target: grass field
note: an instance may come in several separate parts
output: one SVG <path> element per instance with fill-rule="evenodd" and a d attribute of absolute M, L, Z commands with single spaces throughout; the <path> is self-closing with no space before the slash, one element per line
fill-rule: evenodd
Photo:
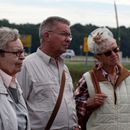
<path fill-rule="evenodd" d="M 79 57 L 74 57 L 71 59 L 67 59 L 65 60 L 65 64 L 68 66 L 70 73 L 71 74 L 74 86 L 75 88 L 76 86 L 76 85 L 78 81 L 81 77 L 83 74 L 84 73 L 88 71 L 94 67 L 95 63 L 94 61 L 92 62 L 86 62 L 86 61 L 85 57 L 77 56 Z"/>
<path fill-rule="evenodd" d="M 81 64 L 76 63 L 78 64 L 74 63 L 74 64 L 71 63 L 67 63 L 66 65 L 68 66 L 70 73 L 72 77 L 74 86 L 76 86 L 77 83 L 79 79 L 80 79 L 84 72 L 88 71 L 94 66 L 90 65 L 84 64 L 79 63 Z"/>

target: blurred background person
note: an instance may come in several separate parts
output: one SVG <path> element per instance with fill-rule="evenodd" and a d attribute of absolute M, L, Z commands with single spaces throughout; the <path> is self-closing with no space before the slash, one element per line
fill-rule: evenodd
<path fill-rule="evenodd" d="M 29 130 L 29 123 L 27 109 L 24 100 L 22 96 L 22 92 L 20 87 L 15 77 L 16 77 L 16 73 L 20 71 L 22 66 L 22 63 L 24 59 L 24 51 L 23 46 L 19 38 L 19 35 L 18 30 L 9 28 L 7 27 L 1 27 L 0 30 L 0 106 L 1 104 L 0 111 L 0 130 Z"/>
<path fill-rule="evenodd" d="M 104 27 L 100 27 L 102 28 L 98 28 L 91 33 L 88 38 L 88 45 L 90 52 L 94 53 L 96 60 L 97 58 L 97 63 L 95 67 L 89 72 L 86 72 L 79 81 L 78 85 L 77 83 L 77 88 L 75 92 L 76 105 L 79 121 L 80 126 L 81 124 L 82 130 L 118 130 L 128 130 L 130 127 L 130 72 L 120 64 L 119 59 L 119 49 L 111 31 Z"/>
<path fill-rule="evenodd" d="M 64 63 L 62 57 L 61 59 L 61 54 L 64 53 L 69 46 L 72 39 L 72 37 L 70 27 L 70 23 L 69 21 L 65 19 L 60 17 L 54 16 L 55 17 L 50 17 L 44 20 L 41 24 L 39 30 L 40 43 L 41 43 L 40 47 L 38 48 L 36 52 L 26 57 L 23 67 L 22 71 L 18 74 L 18 79 L 22 87 L 23 92 L 27 105 L 31 122 L 31 129 L 34 130 L 44 130 L 51 115 L 59 94 L 61 79 L 63 71 L 65 72 L 65 86 L 63 94 L 63 98 L 58 112 L 50 129 L 53 130 L 79 130 L 79 128 L 76 113 L 74 96 L 73 95 L 73 86 L 71 77 L 69 71 L 67 67 Z"/>

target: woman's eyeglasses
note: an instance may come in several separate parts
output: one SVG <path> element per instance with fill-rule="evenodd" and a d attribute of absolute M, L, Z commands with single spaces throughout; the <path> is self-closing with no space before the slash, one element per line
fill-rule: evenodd
<path fill-rule="evenodd" d="M 112 55 L 112 52 L 116 53 L 119 52 L 119 48 L 117 47 L 113 49 L 100 54 L 96 54 L 99 55 L 105 55 L 107 57 Z"/>
<path fill-rule="evenodd" d="M 9 51 L 0 49 L 0 53 L 11 53 L 17 56 L 18 57 L 22 56 L 20 55 L 24 53 L 24 48 L 23 50 L 13 51 Z"/>

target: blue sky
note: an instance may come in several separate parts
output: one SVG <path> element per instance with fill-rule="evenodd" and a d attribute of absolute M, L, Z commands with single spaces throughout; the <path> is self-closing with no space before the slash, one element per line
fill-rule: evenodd
<path fill-rule="evenodd" d="M 30 23 L 37 24 L 41 22 L 46 18 L 49 16 L 60 16 L 66 18 L 70 20 L 72 25 L 76 23 L 79 23 L 83 25 L 89 24 L 93 24 L 99 26 L 103 26 L 116 27 L 116 23 L 114 7 L 114 0 L 0 0 L 0 19 L 7 19 L 12 23 L 20 24 L 26 23 Z M 117 10 L 118 14 L 119 26 L 123 26 L 130 27 L 130 0 L 116 0 Z"/>

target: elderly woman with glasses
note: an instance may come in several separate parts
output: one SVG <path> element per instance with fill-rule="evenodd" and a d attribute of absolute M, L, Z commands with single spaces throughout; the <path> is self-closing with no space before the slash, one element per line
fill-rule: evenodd
<path fill-rule="evenodd" d="M 82 78 L 78 81 L 77 88 L 75 92 L 76 105 L 79 122 L 83 130 L 129 130 L 130 126 L 130 72 L 119 63 L 119 49 L 111 31 L 104 27 L 102 27 L 95 30 L 89 35 L 88 40 L 88 44 L 89 50 L 93 53 L 94 53 L 96 60 L 97 58 L 97 63 L 95 67 L 90 71 L 83 74 Z"/>
<path fill-rule="evenodd" d="M 0 27 L 0 130 L 30 130 L 28 112 L 22 95 L 22 91 L 16 79 L 16 73 L 20 71 L 21 71 L 22 64 L 24 59 L 24 52 L 22 43 L 19 37 L 19 34 L 17 29 L 14 29 L 6 27 Z"/>

